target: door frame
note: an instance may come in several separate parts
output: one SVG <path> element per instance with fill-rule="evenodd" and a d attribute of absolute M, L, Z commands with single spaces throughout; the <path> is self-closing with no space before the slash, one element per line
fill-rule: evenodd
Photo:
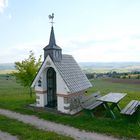
<path fill-rule="evenodd" d="M 47 83 L 47 106 L 51 108 L 56 108 L 57 106 L 57 98 L 56 89 L 57 91 L 56 84 L 56 70 L 55 72 L 54 68 L 50 67 L 47 69 L 47 77 L 46 75 Z"/>

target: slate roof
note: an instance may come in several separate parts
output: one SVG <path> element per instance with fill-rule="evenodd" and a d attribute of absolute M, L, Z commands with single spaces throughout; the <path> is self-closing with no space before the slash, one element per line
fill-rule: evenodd
<path fill-rule="evenodd" d="M 61 62 L 54 62 L 55 65 L 59 72 L 69 89 L 71 93 L 75 93 L 86 89 L 93 86 L 91 84 L 89 81 L 86 76 L 82 71 L 78 64 L 77 63 L 71 55 L 64 55 L 63 53 Z"/>

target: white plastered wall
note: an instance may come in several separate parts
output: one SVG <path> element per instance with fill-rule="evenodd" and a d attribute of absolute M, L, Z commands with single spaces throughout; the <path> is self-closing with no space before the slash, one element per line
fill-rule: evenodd
<path fill-rule="evenodd" d="M 70 112 L 70 110 L 69 109 L 65 109 L 65 107 L 69 107 L 69 104 L 64 103 L 64 97 L 58 96 L 57 95 L 57 99 L 59 103 L 58 106 L 58 111 L 69 114 Z"/>
<path fill-rule="evenodd" d="M 36 106 L 39 107 L 44 107 L 47 103 L 47 94 L 42 94 L 38 93 L 40 94 L 36 93 Z"/>
<path fill-rule="evenodd" d="M 38 73 L 38 74 L 34 82 L 35 84 L 36 98 L 37 96 L 36 101 L 37 104 L 35 104 L 39 107 L 45 107 L 43 106 L 47 105 L 47 81 L 46 79 L 47 75 L 46 75 L 47 73 L 47 69 L 50 67 L 54 68 L 54 69 L 56 72 L 56 78 L 57 94 L 66 95 L 69 93 L 69 90 L 64 81 L 59 73 L 50 57 L 48 56 L 45 61 L 42 67 Z M 67 113 L 70 111 L 68 110 L 66 110 L 65 111 L 64 106 L 67 106 L 67 104 L 64 104 L 64 98 L 65 97 L 57 96 L 57 110 L 58 110 L 62 112 Z M 41 77 L 42 82 L 41 87 L 38 87 L 38 81 Z"/>
<path fill-rule="evenodd" d="M 36 106 L 39 107 L 44 107 L 47 103 L 47 91 L 45 83 L 46 83 L 46 79 L 43 77 L 46 77 L 46 74 L 43 72 L 45 71 L 43 71 L 40 76 L 38 80 L 41 79 L 42 83 L 41 81 L 41 86 L 38 86 L 38 82 L 37 81 L 35 86 L 36 96 Z"/>

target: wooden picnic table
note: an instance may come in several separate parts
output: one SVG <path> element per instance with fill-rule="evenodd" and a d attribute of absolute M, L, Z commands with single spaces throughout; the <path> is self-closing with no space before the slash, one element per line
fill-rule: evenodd
<path fill-rule="evenodd" d="M 97 99 L 98 101 L 102 101 L 104 105 L 104 106 L 108 112 L 109 112 L 113 119 L 117 118 L 116 117 L 113 111 L 115 107 L 119 110 L 120 113 L 121 109 L 119 105 L 119 102 L 128 94 L 124 93 L 109 93 Z"/>

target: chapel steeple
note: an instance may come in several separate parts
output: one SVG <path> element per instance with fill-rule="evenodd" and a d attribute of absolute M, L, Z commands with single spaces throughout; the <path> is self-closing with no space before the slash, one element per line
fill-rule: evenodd
<path fill-rule="evenodd" d="M 55 37 L 54 33 L 54 29 L 52 25 L 51 30 L 49 43 L 50 46 L 56 45 Z"/>
<path fill-rule="evenodd" d="M 44 49 L 44 61 L 45 59 L 48 55 L 49 55 L 53 61 L 61 61 L 62 57 L 62 50 L 58 45 L 57 47 L 55 37 L 53 25 L 54 21 L 53 23 L 54 14 L 52 12 L 52 15 L 49 15 L 49 19 L 53 20 L 51 21 L 52 25 L 50 34 L 50 38 L 49 43 Z"/>

